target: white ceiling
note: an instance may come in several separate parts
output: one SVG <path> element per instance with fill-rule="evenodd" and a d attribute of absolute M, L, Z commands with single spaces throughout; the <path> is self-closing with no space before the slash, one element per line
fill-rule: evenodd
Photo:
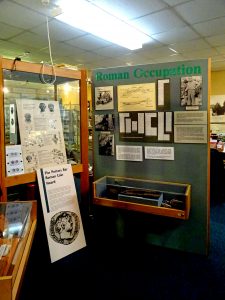
<path fill-rule="evenodd" d="M 43 5 L 41 0 L 0 0 L 0 55 L 4 57 L 13 58 L 20 56 L 23 61 L 42 62 L 50 62 L 47 35 L 46 16 L 48 16 L 53 60 L 55 64 L 64 64 L 90 70 L 97 68 L 165 62 L 205 58 L 212 57 L 212 70 L 225 70 L 225 0 L 88 0 L 113 14 L 117 14 L 121 18 L 134 25 L 149 35 L 153 39 L 141 49 L 133 51 L 123 48 L 71 27 L 52 18 L 52 12 L 57 0 L 49 0 L 49 5 Z M 175 49 L 177 53 L 173 52 L 170 48 Z"/>

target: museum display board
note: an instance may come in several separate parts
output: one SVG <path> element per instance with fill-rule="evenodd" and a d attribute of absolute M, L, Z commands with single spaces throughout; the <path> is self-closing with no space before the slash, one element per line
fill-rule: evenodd
<path fill-rule="evenodd" d="M 92 75 L 93 91 L 94 127 L 93 131 L 94 149 L 94 188 L 93 203 L 97 206 L 112 207 L 126 228 L 127 217 L 131 211 L 137 228 L 144 214 L 146 222 L 140 230 L 144 229 L 144 239 L 153 244 L 195 253 L 206 254 L 208 250 L 209 234 L 209 115 L 210 74 L 211 70 L 210 60 L 203 59 L 195 61 L 185 61 L 157 64 L 94 70 Z M 170 199 L 166 198 L 170 190 L 163 190 L 163 185 L 175 187 L 181 185 L 188 187 L 188 197 Z M 146 192 L 146 187 L 149 192 L 159 193 L 156 203 L 150 197 L 146 200 L 142 195 Z M 184 202 L 180 213 L 175 213 L 171 203 Z M 113 177 L 115 182 L 123 181 L 126 195 L 120 185 L 114 183 L 112 188 L 111 181 Z M 145 181 L 158 182 L 158 185 L 144 184 Z M 137 179 L 142 182 L 141 188 L 134 183 Z M 154 217 L 153 227 L 148 226 Z M 162 229 L 157 231 L 157 225 Z M 117 194 L 115 199 L 115 189 Z"/>

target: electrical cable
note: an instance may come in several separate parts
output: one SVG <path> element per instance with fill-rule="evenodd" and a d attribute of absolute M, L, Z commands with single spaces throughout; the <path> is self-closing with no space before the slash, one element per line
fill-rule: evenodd
<path fill-rule="evenodd" d="M 43 61 L 42 63 L 40 78 L 41 82 L 44 84 L 54 84 L 56 80 L 56 75 L 54 66 L 52 57 L 51 46 L 51 42 L 50 38 L 49 27 L 48 16 L 46 16 L 47 33 L 48 38 L 48 42 L 49 54 L 51 63 L 52 71 L 51 80 L 49 80 L 49 81 L 44 78 L 44 71 L 45 65 Z"/>

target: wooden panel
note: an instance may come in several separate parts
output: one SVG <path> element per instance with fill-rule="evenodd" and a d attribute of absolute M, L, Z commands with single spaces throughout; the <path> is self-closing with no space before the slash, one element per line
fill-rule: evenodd
<path fill-rule="evenodd" d="M 9 276 L 5 277 L 0 277 L 0 290 L 1 294 L 0 299 L 5 300 L 12 300 L 12 284 L 11 277 Z"/>
<path fill-rule="evenodd" d="M 116 200 L 112 200 L 107 198 L 100 198 L 94 197 L 93 202 L 94 204 L 109 207 L 111 207 L 123 209 L 135 211 L 157 215 L 168 217 L 171 217 L 181 219 L 187 219 L 187 216 L 185 211 L 168 208 L 153 206 L 135 203 L 128 202 Z"/>
<path fill-rule="evenodd" d="M 83 167 L 83 173 L 81 173 L 81 195 L 83 200 L 87 206 L 89 205 L 88 201 L 89 197 L 88 198 L 89 188 L 89 180 L 88 159 L 88 112 L 87 91 L 87 75 L 85 70 L 81 71 L 80 101 L 81 124 L 80 131 L 81 129 L 81 160 Z"/>
<path fill-rule="evenodd" d="M 23 174 L 21 175 L 9 176 L 4 178 L 4 186 L 7 187 L 14 186 L 22 184 L 24 184 L 32 182 L 36 182 L 37 179 L 36 172 L 32 172 L 32 173 Z M 83 166 L 82 164 L 72 165 L 72 170 L 74 174 L 83 172 Z"/>
<path fill-rule="evenodd" d="M 0 151 L 0 162 L 1 160 L 0 169 L 0 182 L 3 196 L 1 197 L 1 201 L 6 198 L 6 191 L 3 186 L 2 184 L 4 176 L 5 176 L 5 134 L 4 115 L 4 107 L 3 102 L 4 104 L 3 93 L 3 80 L 2 63 L 2 59 L 0 56 L 0 144 L 1 142 Z"/>
<path fill-rule="evenodd" d="M 38 74 L 42 73 L 42 64 L 35 64 L 27 62 L 17 61 L 16 62 L 15 66 L 17 71 L 21 71 L 33 73 L 38 73 Z M 68 69 L 66 69 L 55 67 L 55 72 L 56 76 L 63 77 L 78 79 L 81 79 L 81 72 L 79 71 Z M 14 62 L 13 60 L 7 59 L 3 59 L 2 67 L 5 69 L 11 70 L 13 68 Z M 51 75 L 52 75 L 52 68 L 48 66 L 45 66 L 44 69 L 44 74 Z"/>

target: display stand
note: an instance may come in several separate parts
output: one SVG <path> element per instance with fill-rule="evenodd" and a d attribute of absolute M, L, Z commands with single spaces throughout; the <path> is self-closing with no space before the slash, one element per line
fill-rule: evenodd
<path fill-rule="evenodd" d="M 24 83 L 28 82 L 27 76 L 31 74 L 38 77 L 39 75 L 43 73 L 43 66 L 40 64 L 35 64 L 26 62 L 9 60 L 9 59 L 0 58 L 0 99 L 1 105 L 0 112 L 1 128 L 0 132 L 1 150 L 1 169 L 0 176 L 2 192 L 2 197 L 1 201 L 7 201 L 8 195 L 7 189 L 14 186 L 18 186 L 36 182 L 36 174 L 35 172 L 11 176 L 6 176 L 6 162 L 5 155 L 6 151 L 5 128 L 7 128 L 5 122 L 4 99 L 3 86 L 4 88 L 4 71 L 12 72 L 20 72 L 21 78 L 24 78 Z M 74 174 L 80 175 L 81 181 L 80 185 L 81 189 L 81 195 L 84 202 L 87 202 L 89 189 L 88 162 L 88 118 L 87 95 L 86 70 L 77 71 L 68 69 L 55 68 L 55 73 L 58 78 L 68 79 L 68 81 L 73 80 L 79 81 L 80 123 L 81 136 L 80 139 L 80 162 L 72 166 Z M 47 66 L 44 69 L 44 76 L 52 76 L 52 68 Z M 53 96 L 54 100 L 57 100 L 57 84 L 54 84 Z M 30 97 L 26 95 L 27 98 Z"/>
<path fill-rule="evenodd" d="M 19 294 L 22 283 L 22 281 L 25 271 L 34 236 L 36 228 L 37 216 L 37 205 L 36 201 L 27 201 L 23 203 L 28 203 L 28 202 L 32 204 L 32 208 L 30 214 L 30 219 L 29 226 L 26 231 L 25 235 L 21 238 L 13 254 L 13 256 L 8 258 L 11 262 L 7 273 L 9 274 L 0 277 L 0 283 L 1 299 L 8 300 L 13 300 L 18 299 Z M 1 203 L 1 205 L 7 205 L 7 203 Z M 20 204 L 24 202 L 16 202 Z M 10 256 L 10 251 L 8 255 Z"/>
<path fill-rule="evenodd" d="M 211 61 L 207 59 L 202 60 L 171 62 L 166 63 L 97 69 L 92 72 L 94 120 L 101 120 L 101 115 L 114 116 L 115 124 L 113 129 L 104 119 L 104 126 L 99 123 L 93 131 L 94 165 L 93 204 L 96 211 L 110 212 L 114 218 L 114 226 L 118 231 L 118 236 L 123 236 L 125 231 L 130 227 L 127 221 L 131 216 L 135 216 L 133 222 L 145 241 L 155 245 L 201 254 L 207 254 L 209 245 L 209 189 L 210 183 L 209 168 L 210 164 L 209 149 L 209 100 L 211 80 Z M 141 189 L 156 190 L 163 193 L 165 184 L 170 184 L 174 187 L 186 185 L 188 191 L 184 206 L 180 211 L 171 206 L 166 207 L 156 199 L 144 199 L 140 196 L 136 196 L 136 179 L 141 183 Z M 106 186 L 112 180 L 119 181 L 122 177 L 130 197 L 119 192 L 114 199 Z M 116 184 L 113 188 L 118 191 L 121 187 Z M 158 182 L 160 189 L 151 183 Z M 146 225 L 141 222 L 144 218 Z M 154 222 L 153 226 L 148 225 Z"/>

